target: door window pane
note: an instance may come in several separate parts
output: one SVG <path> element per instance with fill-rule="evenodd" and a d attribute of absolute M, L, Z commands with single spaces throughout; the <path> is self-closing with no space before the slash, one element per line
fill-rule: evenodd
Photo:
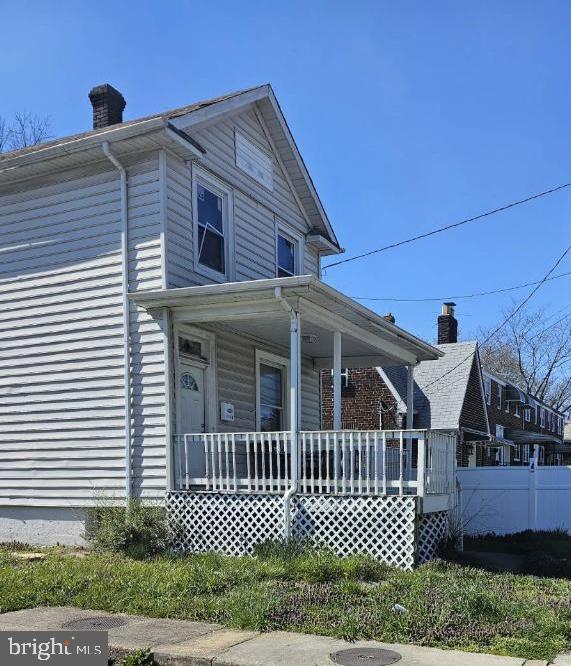
<path fill-rule="evenodd" d="M 282 423 L 281 419 L 282 413 L 280 409 L 270 407 L 262 405 L 261 407 L 260 426 L 262 432 L 273 432 L 282 430 Z"/>
<path fill-rule="evenodd" d="M 223 203 L 222 198 L 198 183 L 197 188 L 198 249 L 198 256 L 199 262 L 221 273 L 225 273 L 225 261 L 223 213 Z"/>
<path fill-rule="evenodd" d="M 278 235 L 277 251 L 278 257 L 278 277 L 286 277 L 295 275 L 295 243 L 281 235 Z"/>

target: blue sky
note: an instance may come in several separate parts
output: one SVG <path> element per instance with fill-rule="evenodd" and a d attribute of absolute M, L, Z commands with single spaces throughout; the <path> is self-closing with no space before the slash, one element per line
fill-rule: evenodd
<path fill-rule="evenodd" d="M 144 2 L 41 2 L 0 0 L 3 57 L 0 62 L 0 115 L 8 116 L 20 109 L 51 115 L 53 135 L 60 136 L 90 128 L 89 88 L 106 81 L 120 89 L 127 99 L 126 118 L 136 117 L 263 82 L 271 81 L 330 217 L 349 256 L 446 224 L 571 180 L 571 77 L 571 4 L 564 2 L 365 2 L 281 2 Z M 505 287 L 540 278 L 571 239 L 571 189 L 473 225 L 327 271 L 325 280 L 351 296 L 407 298 L 438 297 Z M 528 293 L 523 290 L 498 296 L 456 301 L 462 337 L 471 338 L 479 326 L 492 326 L 501 319 L 501 308 Z M 433 342 L 439 303 L 389 303 L 366 302 L 381 313 L 391 310 L 401 325 Z M 571 313 L 570 277 L 546 285 L 532 302 L 545 307 L 547 313 Z M 571 270 L 569 259 L 558 272 Z"/>

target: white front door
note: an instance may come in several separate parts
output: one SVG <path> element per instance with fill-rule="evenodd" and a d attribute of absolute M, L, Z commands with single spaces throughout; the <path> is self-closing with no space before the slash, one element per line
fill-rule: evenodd
<path fill-rule="evenodd" d="M 178 431 L 180 434 L 205 432 L 205 368 L 180 360 L 179 365 L 178 396 Z"/>

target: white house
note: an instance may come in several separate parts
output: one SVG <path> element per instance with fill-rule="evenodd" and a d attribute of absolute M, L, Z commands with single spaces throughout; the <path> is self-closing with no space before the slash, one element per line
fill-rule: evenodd
<path fill-rule="evenodd" d="M 166 500 L 171 515 L 188 525 L 182 548 L 243 552 L 261 539 L 283 535 L 306 536 L 324 541 L 340 552 L 365 551 L 406 567 L 430 554 L 431 544 L 444 528 L 454 482 L 454 450 L 444 436 L 424 431 L 342 431 L 340 423 L 341 367 L 408 366 L 411 384 L 415 364 L 438 357 L 441 352 L 320 281 L 320 258 L 342 250 L 269 84 L 123 123 L 124 97 L 108 84 L 91 90 L 94 130 L 0 156 L 0 339 L 0 540 L 17 539 L 39 543 L 77 543 L 82 537 L 84 510 L 102 497 Z M 319 370 L 333 367 L 335 390 L 334 431 L 320 432 Z"/>

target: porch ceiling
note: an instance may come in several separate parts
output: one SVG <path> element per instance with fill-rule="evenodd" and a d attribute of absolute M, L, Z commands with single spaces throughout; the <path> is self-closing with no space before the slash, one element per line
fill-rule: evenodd
<path fill-rule="evenodd" d="M 435 359 L 442 355 L 440 351 L 393 324 L 312 276 L 295 277 L 217 284 L 184 288 L 130 293 L 130 298 L 145 309 L 168 308 L 172 311 L 174 321 L 181 323 L 222 323 L 233 329 L 266 341 L 285 346 L 289 346 L 288 305 L 301 314 L 301 335 L 315 335 L 311 343 L 302 340 L 302 353 L 313 358 L 316 367 L 331 367 L 333 351 L 333 331 L 342 332 L 343 367 L 368 367 L 377 365 L 414 364 L 420 361 Z"/>

